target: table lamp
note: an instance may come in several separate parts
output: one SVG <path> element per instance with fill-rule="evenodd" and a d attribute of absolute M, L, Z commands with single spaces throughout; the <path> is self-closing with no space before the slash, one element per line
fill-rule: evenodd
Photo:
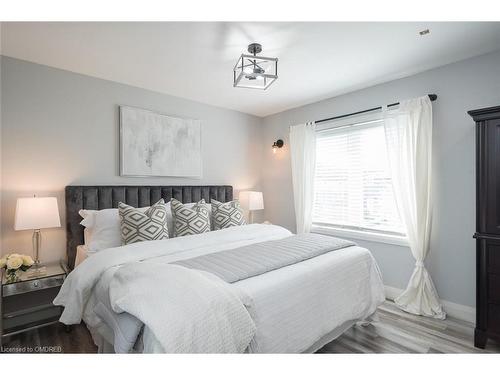
<path fill-rule="evenodd" d="M 250 223 L 253 223 L 253 211 L 260 210 L 264 209 L 263 194 L 262 192 L 252 191 L 242 191 L 239 195 L 239 199 L 241 204 L 243 208 L 246 208 L 249 212 L 249 219 Z"/>
<path fill-rule="evenodd" d="M 30 198 L 18 198 L 16 208 L 14 230 L 33 230 L 33 235 L 32 239 L 34 260 L 36 268 L 40 265 L 39 254 L 42 242 L 41 229 L 61 227 L 57 200 L 55 197 L 34 197 Z"/>

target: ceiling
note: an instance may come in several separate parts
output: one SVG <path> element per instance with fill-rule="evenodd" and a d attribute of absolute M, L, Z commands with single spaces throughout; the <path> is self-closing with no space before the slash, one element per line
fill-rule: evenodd
<path fill-rule="evenodd" d="M 221 22 L 99 23 L 4 23 L 2 25 L 2 54 L 8 56 L 173 95 L 262 117 L 288 109 L 419 72 L 481 54 L 500 49 L 500 23 L 459 22 L 421 23 L 352 23 L 346 22 L 316 23 L 228 23 Z M 263 56 L 279 57 L 278 80 L 266 91 L 237 88 L 232 87 L 232 70 L 239 56 L 252 41 L 263 44 Z M 429 29 L 430 33 L 424 36 L 418 35 L 422 29 Z"/>

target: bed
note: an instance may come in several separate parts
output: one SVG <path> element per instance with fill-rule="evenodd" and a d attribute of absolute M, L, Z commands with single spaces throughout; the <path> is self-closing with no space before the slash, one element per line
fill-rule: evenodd
<path fill-rule="evenodd" d="M 142 314 L 135 313 L 139 307 L 133 305 L 123 311 L 116 307 L 116 300 L 125 299 L 132 293 L 137 293 L 132 276 L 139 280 L 141 270 L 147 267 L 151 280 L 143 276 L 142 283 L 153 282 L 152 286 L 143 288 L 165 297 L 148 300 L 156 310 L 167 309 L 178 301 L 161 293 L 174 289 L 160 285 L 184 285 L 179 281 L 167 277 L 182 277 L 191 263 L 217 256 L 218 267 L 223 258 L 230 255 L 237 259 L 254 250 L 271 254 L 275 248 L 296 242 L 301 239 L 280 226 L 262 224 L 250 224 L 191 236 L 139 243 L 104 250 L 92 256 L 80 256 L 80 264 L 68 277 L 55 303 L 66 307 L 60 320 L 67 324 L 76 324 L 82 319 L 87 325 L 100 352 L 168 352 L 157 322 L 155 326 L 149 319 L 148 303 L 141 303 Z M 357 323 L 369 321 L 385 298 L 382 280 L 376 262 L 368 250 L 351 243 L 347 244 L 327 237 L 314 237 L 313 241 L 340 243 L 334 251 L 321 251 L 312 256 L 232 280 L 227 284 L 209 272 L 194 270 L 186 278 L 202 289 L 206 284 L 195 284 L 197 273 L 204 274 L 222 290 L 230 287 L 227 292 L 244 307 L 252 323 L 232 327 L 231 337 L 251 326 L 247 333 L 249 337 L 241 351 L 252 353 L 308 353 L 316 351 Z M 224 203 L 233 199 L 233 190 L 230 185 L 212 186 L 67 186 L 66 193 L 67 256 L 70 267 L 74 268 L 78 246 L 83 244 L 83 229 L 78 211 L 82 209 L 102 209 L 116 207 L 120 201 L 136 207 L 148 206 L 162 198 L 166 201 L 175 198 L 184 203 L 195 202 L 203 198 L 209 204 L 213 198 Z M 199 322 L 186 320 L 186 327 L 194 332 L 209 328 L 196 326 Z M 114 291 L 121 282 L 129 282 L 128 287 L 118 299 Z M 204 352 L 206 347 L 190 347 L 192 352 Z M 195 307 L 195 300 L 182 301 Z M 199 312 L 192 312 L 199 319 Z M 220 324 L 214 316 L 214 324 Z"/>

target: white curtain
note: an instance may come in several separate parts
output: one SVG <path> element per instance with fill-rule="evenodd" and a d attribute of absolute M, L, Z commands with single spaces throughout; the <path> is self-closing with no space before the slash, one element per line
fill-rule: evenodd
<path fill-rule="evenodd" d="M 411 251 L 416 261 L 415 268 L 405 291 L 394 302 L 403 310 L 414 314 L 444 319 L 446 316 L 431 278 L 425 267 L 424 262 L 429 250 L 431 223 L 431 183 L 432 139 L 432 107 L 429 96 L 403 101 L 396 110 L 384 110 L 384 124 L 388 157 L 391 170 L 394 192 L 399 213 L 405 225 Z"/>
<path fill-rule="evenodd" d="M 314 195 L 314 176 L 316 152 L 316 135 L 315 130 L 316 126 L 314 122 L 297 125 L 290 127 L 290 143 L 291 157 L 292 175 L 297 234 L 310 232 L 312 224 L 312 210 Z"/>

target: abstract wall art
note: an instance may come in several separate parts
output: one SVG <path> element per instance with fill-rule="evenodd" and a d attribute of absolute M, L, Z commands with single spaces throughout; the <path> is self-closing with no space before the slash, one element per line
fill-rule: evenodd
<path fill-rule="evenodd" d="M 145 177 L 162 176 L 202 178 L 201 138 L 201 124 L 200 120 L 173 117 L 147 110 L 128 106 L 120 106 L 120 176 L 129 176 Z"/>

